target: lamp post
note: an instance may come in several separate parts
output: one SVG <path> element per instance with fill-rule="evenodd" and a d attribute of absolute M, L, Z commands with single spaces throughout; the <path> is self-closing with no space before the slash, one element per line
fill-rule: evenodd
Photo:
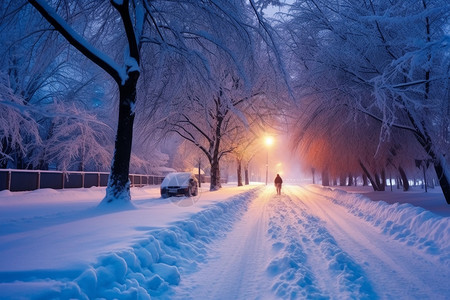
<path fill-rule="evenodd" d="M 266 136 L 265 139 L 265 144 L 267 148 L 266 166 L 266 178 L 265 183 L 267 186 L 268 182 L 268 174 L 269 156 L 269 149 L 272 144 L 273 144 L 274 140 L 272 136 Z"/>
<path fill-rule="evenodd" d="M 198 182 L 198 186 L 200 189 L 201 185 L 201 157 L 199 157 L 198 160 L 198 178 L 199 176 Z"/>

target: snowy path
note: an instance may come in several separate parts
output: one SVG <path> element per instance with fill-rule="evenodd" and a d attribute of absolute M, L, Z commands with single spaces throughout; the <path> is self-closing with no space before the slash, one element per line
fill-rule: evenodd
<path fill-rule="evenodd" d="M 225 239 L 219 241 L 211 247 L 210 260 L 202 267 L 200 271 L 186 278 L 175 290 L 174 299 L 198 299 L 208 295 L 207 299 L 267 299 L 267 295 L 270 295 L 270 286 L 266 285 L 270 279 L 265 269 L 272 252 L 267 234 L 268 224 L 268 204 L 273 196 L 271 191 L 265 189 L 249 206 L 246 213 L 241 220 L 234 224 L 234 230 L 229 233 Z"/>
<path fill-rule="evenodd" d="M 450 292 L 449 284 L 450 273 L 437 257 L 389 235 L 367 221 L 367 215 L 356 216 L 318 190 L 290 186 L 283 188 L 283 195 L 277 197 L 271 188 L 263 189 L 259 195 L 253 199 L 246 212 L 224 239 L 217 241 L 210 246 L 208 257 L 196 273 L 184 275 L 180 285 L 174 288 L 175 299 L 365 299 L 448 299 Z"/>

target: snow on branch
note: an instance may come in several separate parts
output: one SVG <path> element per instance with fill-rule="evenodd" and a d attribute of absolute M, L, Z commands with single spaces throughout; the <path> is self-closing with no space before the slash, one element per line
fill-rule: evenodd
<path fill-rule="evenodd" d="M 122 19 L 128 42 L 129 48 L 129 53 L 131 57 L 137 62 L 137 65 L 139 65 L 139 53 L 138 44 L 135 33 L 133 23 L 130 17 L 129 8 L 129 0 L 121 1 L 112 0 L 111 3 L 113 6 L 119 13 Z"/>
<path fill-rule="evenodd" d="M 392 88 L 397 89 L 407 88 L 413 86 L 419 85 L 432 82 L 434 81 L 445 80 L 449 80 L 450 78 L 450 77 L 436 77 L 438 78 L 434 78 L 427 80 L 419 80 L 403 83 L 392 85 Z"/>
<path fill-rule="evenodd" d="M 233 51 L 227 47 L 218 39 L 212 35 L 207 32 L 203 31 L 191 32 L 184 31 L 181 33 L 202 38 L 212 43 L 227 53 L 234 63 L 241 78 L 243 78 L 244 82 L 248 83 L 249 82 L 242 64 Z"/>
<path fill-rule="evenodd" d="M 386 120 L 381 117 L 379 117 L 363 108 L 357 107 L 356 110 L 372 118 L 373 119 L 382 123 L 386 123 Z M 415 128 L 405 125 L 393 123 L 388 123 L 389 127 L 393 127 L 410 131 L 414 133 L 417 133 L 417 131 Z"/>
<path fill-rule="evenodd" d="M 42 141 L 39 134 L 39 125 L 30 115 L 26 110 L 23 99 L 19 96 L 15 95 L 10 86 L 8 77 L 4 73 L 0 72 L 0 141 L 2 142 L 0 148 L 0 164 L 6 160 L 14 160 L 8 153 L 7 149 L 14 149 L 24 154 L 34 145 L 40 145 Z"/>
<path fill-rule="evenodd" d="M 57 31 L 63 35 L 66 40 L 88 58 L 112 76 L 117 83 L 120 84 L 125 81 L 127 75 L 123 71 L 120 65 L 118 64 L 111 58 L 94 47 L 80 35 L 62 18 L 57 14 L 55 10 L 48 5 L 44 0 L 28 0 L 39 12 Z"/>

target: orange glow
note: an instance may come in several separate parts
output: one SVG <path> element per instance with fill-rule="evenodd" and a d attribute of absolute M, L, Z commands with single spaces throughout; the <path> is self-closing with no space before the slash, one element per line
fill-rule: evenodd
<path fill-rule="evenodd" d="M 265 142 L 266 146 L 270 147 L 274 142 L 274 138 L 271 136 L 266 136 L 265 138 Z"/>

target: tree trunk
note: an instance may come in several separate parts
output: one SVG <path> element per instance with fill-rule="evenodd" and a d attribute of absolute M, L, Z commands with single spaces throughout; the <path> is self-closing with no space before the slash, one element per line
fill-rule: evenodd
<path fill-rule="evenodd" d="M 346 176 L 342 174 L 341 173 L 339 180 L 339 185 L 341 186 L 345 186 L 346 184 Z"/>
<path fill-rule="evenodd" d="M 221 187 L 220 168 L 220 157 L 219 153 L 220 145 L 222 134 L 222 125 L 225 117 L 221 114 L 219 109 L 220 105 L 216 102 L 216 111 L 215 113 L 217 121 L 215 125 L 215 132 L 214 139 L 210 143 L 210 153 L 212 153 L 210 160 L 211 164 L 211 176 L 210 191 L 214 191 L 219 190 L 222 186 Z"/>
<path fill-rule="evenodd" d="M 215 191 L 220 189 L 221 188 L 220 171 L 219 161 L 217 157 L 213 157 L 211 163 L 211 174 L 210 191 Z"/>
<path fill-rule="evenodd" d="M 368 179 L 366 174 L 364 172 L 362 175 L 363 186 L 368 186 Z"/>
<path fill-rule="evenodd" d="M 445 155 L 437 155 L 433 150 L 432 143 L 430 138 L 424 139 L 421 135 L 416 133 L 416 137 L 419 142 L 423 147 L 425 151 L 429 154 L 433 163 L 436 174 L 447 204 L 450 204 L 450 169 L 444 156 Z"/>
<path fill-rule="evenodd" d="M 120 96 L 119 109 L 119 116 L 115 144 L 115 150 L 113 158 L 105 197 L 102 201 L 102 203 L 108 203 L 117 200 L 131 202 L 129 175 L 129 167 L 131 154 L 133 131 L 133 126 L 135 114 L 133 110 L 136 100 L 136 87 L 139 74 L 138 72 L 129 73 L 129 77 L 125 84 L 119 87 Z"/>
<path fill-rule="evenodd" d="M 386 174 L 385 169 L 382 169 L 381 174 L 381 181 L 382 179 L 381 185 L 383 189 L 383 191 L 385 191 L 386 185 Z"/>
<path fill-rule="evenodd" d="M 374 177 L 376 184 L 378 188 L 377 190 L 380 191 L 385 191 L 385 181 L 383 172 L 382 171 L 381 175 L 377 173 L 375 173 Z"/>
<path fill-rule="evenodd" d="M 314 185 L 315 183 L 315 168 L 311 168 L 312 175 L 312 179 Z"/>
<path fill-rule="evenodd" d="M 244 171 L 245 185 L 249 185 L 249 176 L 248 165 L 245 165 L 244 167 Z"/>
<path fill-rule="evenodd" d="M 417 140 L 428 154 L 433 162 L 435 171 L 444 195 L 447 204 L 450 204 L 450 170 L 445 157 L 441 153 L 440 155 L 435 152 L 433 148 L 433 143 L 429 135 L 425 129 L 423 134 L 418 128 L 418 127 L 411 115 L 407 110 L 410 121 L 417 130 L 415 133 L 415 136 Z"/>
<path fill-rule="evenodd" d="M 446 200 L 447 204 L 450 204 L 450 170 L 445 158 L 442 154 L 438 159 L 434 160 L 434 167 L 443 193 Z"/>
<path fill-rule="evenodd" d="M 431 140 L 427 134 L 421 134 L 417 131 L 415 135 L 418 141 L 429 155 L 433 163 L 436 174 L 447 204 L 450 204 L 450 170 L 447 164 L 446 159 L 442 154 L 440 155 L 436 154 L 433 149 L 433 145 Z M 412 120 L 412 118 L 409 119 Z"/>
<path fill-rule="evenodd" d="M 374 191 L 380 191 L 378 184 L 372 177 L 370 173 L 368 171 L 364 164 L 363 164 L 361 160 L 359 160 L 359 163 L 365 175 L 369 180 L 372 185 Z"/>
<path fill-rule="evenodd" d="M 328 186 L 330 185 L 329 180 L 329 175 L 327 170 L 323 170 L 322 173 L 322 185 L 324 186 Z"/>
<path fill-rule="evenodd" d="M 403 185 L 403 191 L 408 191 L 409 189 L 409 184 L 408 179 L 404 170 L 400 165 L 398 168 L 399 173 L 401 177 L 402 187 Z"/>
<path fill-rule="evenodd" d="M 348 177 L 348 186 L 353 186 L 354 181 L 353 178 L 352 174 L 349 174 Z"/>
<path fill-rule="evenodd" d="M 242 179 L 242 164 L 240 159 L 237 159 L 237 185 L 239 186 L 243 186 Z"/>

